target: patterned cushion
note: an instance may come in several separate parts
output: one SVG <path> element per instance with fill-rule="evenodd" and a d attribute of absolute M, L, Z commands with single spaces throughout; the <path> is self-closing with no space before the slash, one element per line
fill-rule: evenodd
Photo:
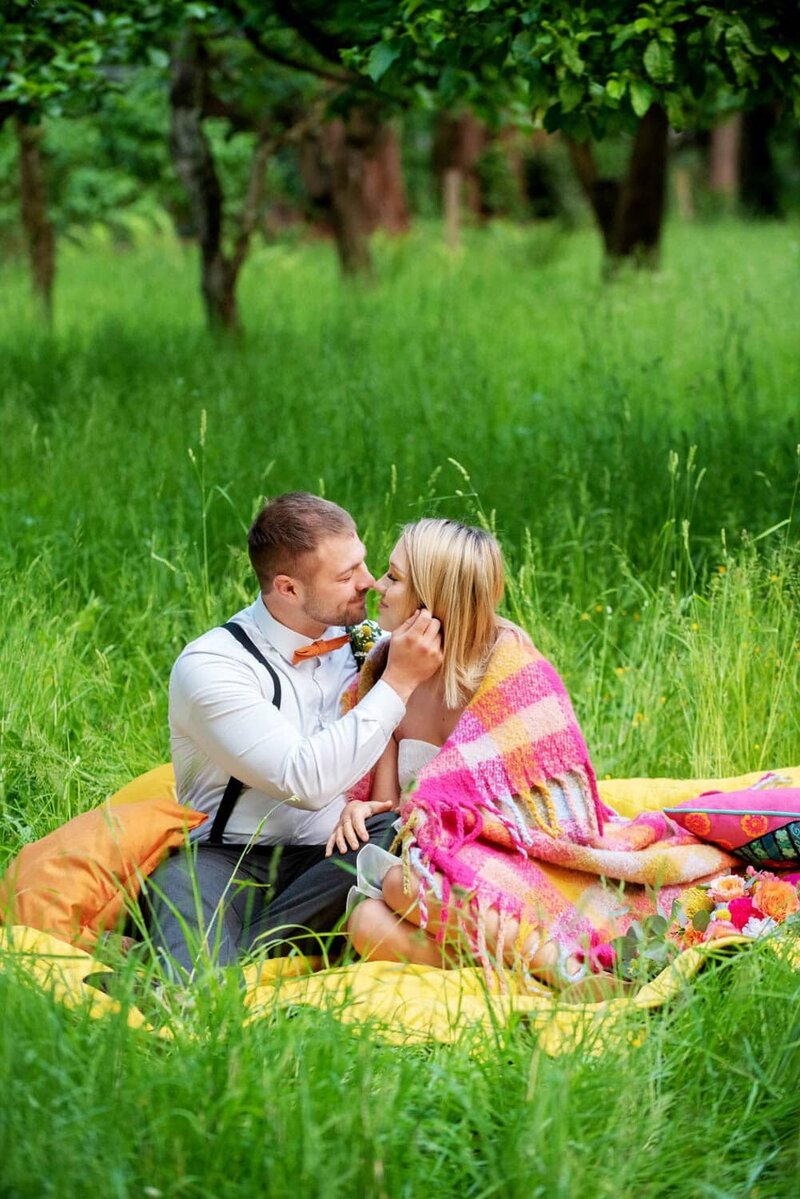
<path fill-rule="evenodd" d="M 731 792 L 709 792 L 664 810 L 676 823 L 702 840 L 713 842 L 758 868 L 783 867 L 800 861 L 800 788 L 779 787 L 759 790 L 753 789 Z"/>

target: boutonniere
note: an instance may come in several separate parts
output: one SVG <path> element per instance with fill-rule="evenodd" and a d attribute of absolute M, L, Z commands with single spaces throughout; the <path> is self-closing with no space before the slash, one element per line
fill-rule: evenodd
<path fill-rule="evenodd" d="M 358 624 L 346 627 L 346 632 L 348 633 L 353 654 L 357 667 L 360 671 L 367 656 L 377 642 L 384 633 L 377 622 L 368 619 Z"/>

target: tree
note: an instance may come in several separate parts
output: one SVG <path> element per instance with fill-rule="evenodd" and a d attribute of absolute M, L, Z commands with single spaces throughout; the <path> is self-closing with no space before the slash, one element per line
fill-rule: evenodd
<path fill-rule="evenodd" d="M 319 117 L 316 105 L 309 107 L 294 81 L 279 79 L 276 86 L 274 73 L 263 82 L 263 70 L 247 88 L 239 84 L 247 69 L 242 70 L 241 55 L 248 52 L 248 46 L 224 40 L 209 50 L 208 35 L 188 26 L 177 40 L 170 63 L 170 150 L 175 171 L 186 189 L 201 253 L 201 290 L 211 331 L 241 331 L 235 288 L 263 207 L 265 172 L 270 155 L 282 144 L 299 138 Z M 230 133 L 253 133 L 253 148 L 246 192 L 239 212 L 226 218 L 223 191 L 204 123 L 210 116 L 227 120 Z"/>
<path fill-rule="evenodd" d="M 55 270 L 55 237 L 53 224 L 48 214 L 41 148 L 43 132 L 41 123 L 27 123 L 22 117 L 16 116 L 16 129 L 19 149 L 20 215 L 28 249 L 34 294 L 39 299 L 48 322 L 52 316 L 52 295 Z"/>
<path fill-rule="evenodd" d="M 722 2 L 696 4 L 683 0 L 613 0 L 576 4 L 561 0 L 416 0 L 395 10 L 377 38 L 355 40 L 344 61 L 389 88 L 413 85 L 427 93 L 429 103 L 448 108 L 466 101 L 495 118 L 503 110 L 540 123 L 547 131 L 560 130 L 570 141 L 574 163 L 601 233 L 609 266 L 624 258 L 653 263 L 658 253 L 664 207 L 668 127 L 679 129 L 711 123 L 723 99 L 725 107 L 754 107 L 777 101 L 790 101 L 800 115 L 800 27 L 795 0 L 753 0 L 733 6 Z M 622 180 L 602 178 L 596 164 L 591 142 L 621 130 L 632 134 L 630 164 Z"/>
<path fill-rule="evenodd" d="M 335 239 L 341 267 L 345 275 L 371 274 L 373 269 L 369 235 L 381 226 L 395 233 L 406 231 L 409 223 L 399 146 L 396 134 L 379 107 L 353 105 L 343 116 L 322 122 L 308 132 L 301 143 L 300 168 L 307 191 L 313 203 L 328 216 Z"/>
<path fill-rule="evenodd" d="M 406 229 L 408 221 L 398 145 L 390 122 L 393 114 L 400 106 L 397 95 L 383 93 L 373 81 L 343 65 L 343 55 L 355 36 L 374 38 L 395 8 L 387 2 L 375 3 L 364 13 L 350 2 L 325 0 L 221 0 L 218 11 L 226 13 L 266 62 L 316 77 L 326 84 L 319 124 L 308 128 L 301 147 L 301 168 L 311 199 L 330 219 L 343 272 L 347 275 L 372 273 L 369 235 L 380 223 L 394 232 Z M 378 185 L 389 189 L 385 199 L 378 199 Z"/>
<path fill-rule="evenodd" d="M 55 268 L 55 240 L 47 202 L 41 124 L 44 116 L 89 110 L 109 87 L 118 86 L 122 78 L 114 71 L 149 52 L 152 35 L 187 9 L 201 10 L 201 5 L 184 5 L 175 0 L 154 0 L 143 7 L 134 0 L 116 0 L 102 5 L 61 0 L 7 0 L 0 11 L 0 127 L 12 117 L 16 120 L 19 148 L 21 216 L 29 252 L 34 290 L 48 316 L 52 309 L 52 291 Z"/>

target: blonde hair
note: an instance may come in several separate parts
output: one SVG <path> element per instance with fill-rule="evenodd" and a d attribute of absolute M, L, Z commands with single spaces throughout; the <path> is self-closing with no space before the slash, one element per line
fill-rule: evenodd
<path fill-rule="evenodd" d="M 427 518 L 406 526 L 400 536 L 409 561 L 409 583 L 416 606 L 424 606 L 441 622 L 443 637 L 443 666 L 444 697 L 447 707 L 456 708 L 465 703 L 480 683 L 501 622 L 495 613 L 503 595 L 505 572 L 501 549 L 495 538 L 482 529 L 468 526 L 452 520 Z"/>

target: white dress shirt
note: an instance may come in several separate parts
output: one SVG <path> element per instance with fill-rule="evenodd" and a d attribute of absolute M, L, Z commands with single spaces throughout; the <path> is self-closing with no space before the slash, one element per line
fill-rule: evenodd
<path fill-rule="evenodd" d="M 205 840 L 230 775 L 246 784 L 225 829 L 225 843 L 282 844 L 324 844 L 334 827 L 344 804 L 343 792 L 372 768 L 404 714 L 406 706 L 391 687 L 380 680 L 354 709 L 342 717 L 340 710 L 341 695 L 357 673 L 350 644 L 327 654 L 292 664 L 294 651 L 312 640 L 275 621 L 260 598 L 234 617 L 280 677 L 282 693 L 280 711 L 272 705 L 273 684 L 267 670 L 223 628 L 214 628 L 188 645 L 177 659 L 170 678 L 169 711 L 172 753 L 180 802 L 209 815 L 209 819 L 192 836 Z M 326 629 L 325 638 L 342 634 L 342 628 Z"/>

